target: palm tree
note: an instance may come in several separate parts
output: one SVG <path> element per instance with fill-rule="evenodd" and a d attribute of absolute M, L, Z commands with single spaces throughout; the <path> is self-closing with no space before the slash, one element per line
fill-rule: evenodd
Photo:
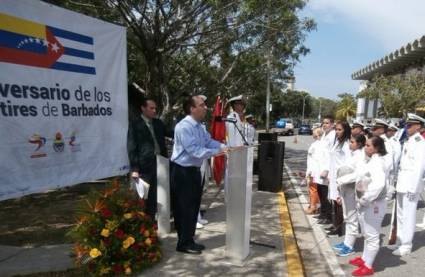
<path fill-rule="evenodd" d="M 356 114 L 356 102 L 354 96 L 348 93 L 343 93 L 345 94 L 340 94 L 337 96 L 341 98 L 337 105 L 336 116 L 337 119 L 349 121 L 350 118 Z"/>

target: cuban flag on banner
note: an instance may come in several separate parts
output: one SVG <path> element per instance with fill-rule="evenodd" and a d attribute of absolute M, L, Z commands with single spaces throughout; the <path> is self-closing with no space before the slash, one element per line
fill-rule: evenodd
<path fill-rule="evenodd" d="M 0 62 L 4 62 L 52 69 L 87 74 L 96 74 L 93 37 L 46 25 L 9 15 L 4 13 L 0 13 Z"/>

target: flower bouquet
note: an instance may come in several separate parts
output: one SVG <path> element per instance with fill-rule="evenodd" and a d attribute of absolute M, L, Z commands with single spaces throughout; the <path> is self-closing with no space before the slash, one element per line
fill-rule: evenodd
<path fill-rule="evenodd" d="M 76 241 L 74 249 L 77 266 L 83 267 L 91 274 L 96 276 L 105 275 L 113 276 L 123 274 L 132 274 L 152 265 L 160 260 L 161 254 L 157 233 L 157 227 L 148 215 L 143 212 L 144 200 L 138 198 L 137 193 L 128 187 L 121 186 L 118 180 L 114 180 L 111 186 L 102 191 L 93 192 L 86 201 L 76 225 L 68 234 Z"/>

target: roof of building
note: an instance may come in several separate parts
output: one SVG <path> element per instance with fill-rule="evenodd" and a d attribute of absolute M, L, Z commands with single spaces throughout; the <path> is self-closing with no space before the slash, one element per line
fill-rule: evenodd
<path fill-rule="evenodd" d="M 423 36 L 415 40 L 400 48 L 380 59 L 372 63 L 356 72 L 352 73 L 352 79 L 357 80 L 369 80 L 373 78 L 376 74 L 382 74 L 391 73 L 418 61 L 425 58 L 425 36 Z"/>

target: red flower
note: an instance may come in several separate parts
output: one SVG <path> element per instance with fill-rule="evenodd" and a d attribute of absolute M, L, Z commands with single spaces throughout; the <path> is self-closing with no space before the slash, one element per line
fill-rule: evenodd
<path fill-rule="evenodd" d="M 112 266 L 112 270 L 116 273 L 120 273 L 123 272 L 123 266 L 120 264 L 116 264 Z"/>
<path fill-rule="evenodd" d="M 117 229 L 114 234 L 115 234 L 115 236 L 119 239 L 124 239 L 125 235 L 124 231 L 120 229 Z"/>
<path fill-rule="evenodd" d="M 146 231 L 146 227 L 143 223 L 143 225 L 141 225 L 139 232 L 141 234 L 142 234 Z"/>
<path fill-rule="evenodd" d="M 108 218 L 112 216 L 112 212 L 108 209 L 106 208 L 104 208 L 100 210 L 101 215 L 105 218 Z"/>
<path fill-rule="evenodd" d="M 132 245 L 131 248 L 136 251 L 138 251 L 140 248 L 139 244 L 136 243 Z"/>
<path fill-rule="evenodd" d="M 111 240 L 108 238 L 104 238 L 103 241 L 105 245 L 106 246 L 110 246 L 111 244 Z"/>

